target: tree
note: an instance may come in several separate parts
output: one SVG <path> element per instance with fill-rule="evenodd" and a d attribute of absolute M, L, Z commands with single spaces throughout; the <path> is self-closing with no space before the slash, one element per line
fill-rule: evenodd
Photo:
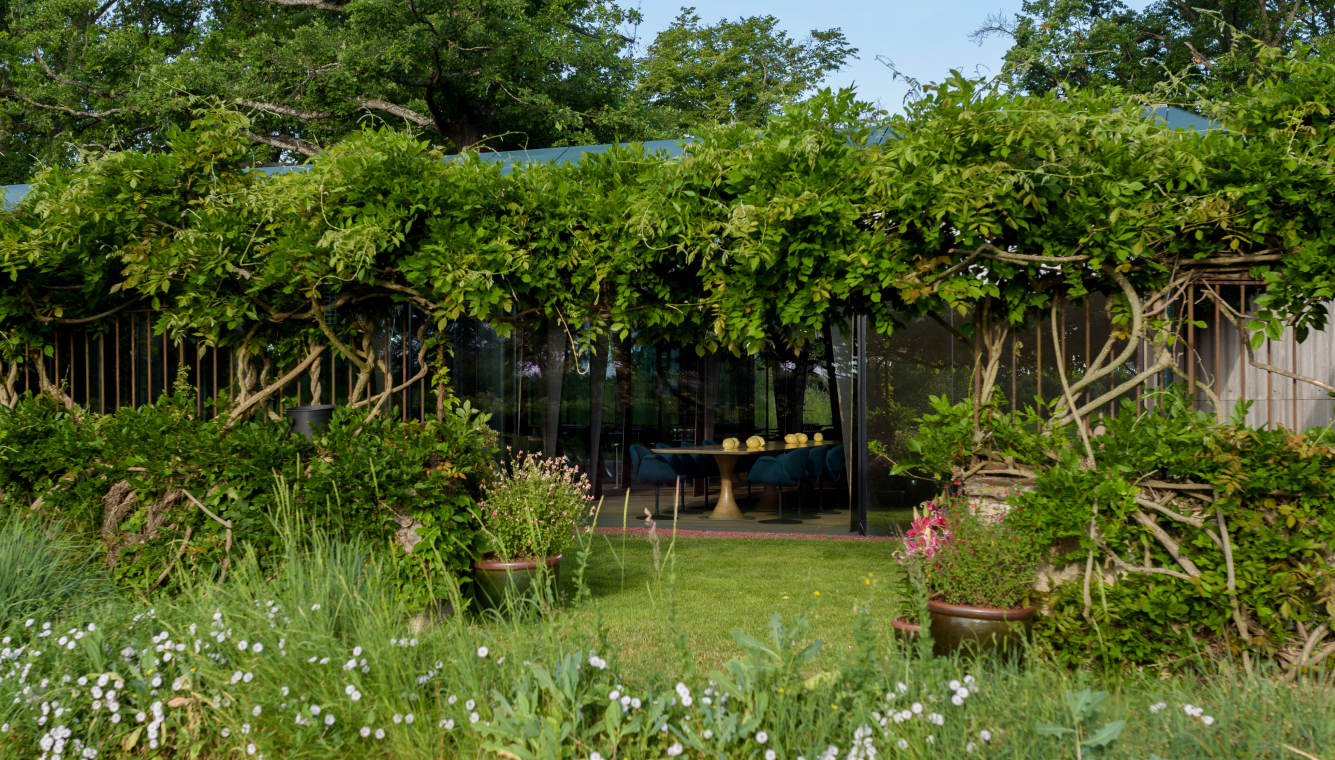
<path fill-rule="evenodd" d="M 970 36 L 980 43 L 993 34 L 1011 38 L 1014 44 L 1005 56 L 1003 79 L 1027 92 L 1038 93 L 1080 87 L 1118 86 L 1135 93 L 1150 93 L 1176 79 L 1206 98 L 1218 98 L 1236 90 L 1258 72 L 1258 57 L 1268 49 L 1291 51 L 1296 44 L 1331 40 L 1335 32 L 1335 0 L 1156 0 L 1138 12 L 1118 0 L 1025 0 L 1021 12 L 1009 20 L 999 14 L 991 18 Z"/>
<path fill-rule="evenodd" d="M 39 162 L 69 163 L 82 151 L 164 148 L 171 126 L 190 122 L 192 111 L 214 100 L 250 111 L 254 128 L 246 133 L 259 160 L 302 159 L 349 134 L 369 115 L 418 130 L 435 143 L 456 150 L 478 145 L 535 147 L 602 141 L 627 128 L 621 109 L 634 72 L 626 47 L 633 41 L 616 30 L 639 17 L 603 0 L 67 0 L 12 0 L 0 8 L 0 147 L 4 182 L 25 182 Z"/>
<path fill-rule="evenodd" d="M 680 125 L 685 132 L 706 122 L 724 123 L 737 122 L 758 127 L 809 92 L 827 75 L 838 70 L 851 58 L 856 58 L 857 49 L 850 46 L 840 29 L 812 30 L 808 39 L 798 43 L 777 27 L 779 21 L 773 16 L 754 16 L 733 22 L 725 19 L 712 26 L 702 26 L 694 8 L 684 8 L 671 26 L 656 37 L 639 66 L 638 92 L 656 106 L 667 110 L 672 115 L 663 117 Z"/>

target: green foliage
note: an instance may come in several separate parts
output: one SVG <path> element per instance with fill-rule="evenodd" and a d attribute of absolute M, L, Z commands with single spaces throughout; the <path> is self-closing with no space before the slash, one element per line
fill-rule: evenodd
<path fill-rule="evenodd" d="M 812 30 L 809 38 L 801 43 L 789 38 L 773 16 L 753 16 L 733 22 L 723 19 L 714 25 L 702 26 L 694 8 L 684 8 L 671 25 L 657 36 L 639 63 L 638 93 L 658 107 L 667 110 L 681 133 L 695 133 L 703 124 L 736 122 L 758 128 L 811 91 L 829 74 L 839 70 L 850 58 L 856 58 L 857 49 L 850 47 L 840 29 Z"/>
<path fill-rule="evenodd" d="M 1117 739 L 1126 725 L 1126 720 L 1111 721 L 1094 731 L 1089 724 L 1098 714 L 1109 695 L 1106 691 L 1093 691 L 1085 689 L 1077 693 L 1067 692 L 1066 703 L 1073 726 L 1060 725 L 1052 723 L 1044 723 L 1036 725 L 1035 730 L 1039 735 L 1057 737 L 1070 736 L 1076 748 L 1077 757 L 1081 756 L 1081 750 L 1086 749 L 1096 750 L 1105 748 Z"/>
<path fill-rule="evenodd" d="M 576 527 L 584 524 L 592 517 L 593 507 L 589 479 L 564 459 L 547 459 L 521 451 L 507 471 L 483 486 L 483 500 L 478 503 L 482 528 L 490 539 L 498 559 L 509 560 L 555 557 L 570 543 Z"/>
<path fill-rule="evenodd" d="M 64 522 L 72 534 L 86 538 L 120 584 L 143 590 L 222 573 L 244 544 L 268 558 L 280 547 L 273 516 L 284 503 L 301 507 L 308 513 L 311 526 L 348 536 L 362 535 L 393 557 L 399 593 L 418 602 L 429 598 L 425 584 L 444 575 L 464 574 L 474 553 L 472 508 L 489 471 L 496 438 L 481 416 L 465 406 L 426 424 L 367 417 L 366 410 L 340 409 L 313 444 L 288 432 L 288 420 L 244 422 L 225 431 L 225 418 L 197 419 L 193 390 L 180 388 L 139 409 L 123 408 L 111 415 L 76 418 L 47 397 L 24 398 L 13 410 L 0 409 L 0 428 L 13 445 L 0 460 L 0 487 L 7 512 Z M 406 555 L 390 539 L 404 525 L 413 525 L 420 542 Z"/>
<path fill-rule="evenodd" d="M 1084 749 L 1112 737 L 1093 729 L 1101 721 L 1124 724 L 1115 749 L 1127 757 L 1279 757 L 1284 743 L 1321 756 L 1329 754 L 1335 724 L 1320 684 L 1241 678 L 1227 669 L 1202 670 L 1191 678 L 1131 677 L 1105 699 L 1061 669 L 1032 661 L 1029 666 L 920 659 L 879 637 L 873 598 L 859 605 L 858 636 L 851 649 L 839 647 L 823 672 L 808 674 L 818 642 L 812 618 L 771 619 L 768 637 L 740 637 L 737 658 L 715 672 L 696 674 L 683 662 L 664 672 L 628 667 L 589 609 L 556 608 L 542 618 L 481 622 L 461 614 L 424 628 L 410 622 L 409 608 L 393 592 L 392 571 L 368 543 L 336 540 L 308 526 L 309 513 L 280 510 L 275 518 L 281 538 L 278 559 L 245 552 L 222 585 L 205 581 L 151 607 L 139 600 L 113 602 L 91 610 L 66 607 L 58 617 L 0 622 L 6 654 L 0 675 L 0 755 L 37 756 L 43 738 L 63 738 L 62 756 L 77 756 L 88 746 L 103 756 L 198 757 L 253 756 L 380 758 L 472 757 L 503 753 L 525 758 L 655 758 L 696 753 L 716 758 L 821 757 L 832 744 L 838 757 L 892 754 L 1060 759 L 1078 756 L 1073 743 L 1045 740 L 1042 724 L 1083 727 Z M 449 585 L 441 595 L 458 601 L 458 589 Z"/>
<path fill-rule="evenodd" d="M 46 619 L 55 614 L 83 610 L 108 596 L 110 588 L 84 552 L 80 551 L 69 536 L 61 532 L 59 525 L 40 525 L 37 520 L 20 518 L 10 515 L 0 525 L 0 619 L 14 621 L 35 617 Z"/>
<path fill-rule="evenodd" d="M 979 41 L 994 35 L 1014 41 L 1005 55 L 1004 80 L 1029 92 L 1115 87 L 1142 94 L 1172 88 L 1190 88 L 1186 95 L 1209 99 L 1221 98 L 1248 86 L 1266 57 L 1306 43 L 1315 44 L 1335 33 L 1335 4 L 1322 0 L 1305 4 L 1303 13 L 1290 13 L 1289 6 L 1269 0 L 1251 3 L 1219 1 L 1183 4 L 1160 0 L 1137 9 L 1115 0 L 1027 0 L 1011 20 L 997 13 L 972 35 Z"/>
<path fill-rule="evenodd" d="M 634 71 L 621 26 L 640 17 L 611 3 L 567 0 L 529 4 L 512 0 L 472 0 L 464 5 L 437 1 L 267 2 L 224 0 L 210 4 L 164 3 L 142 8 L 93 2 L 19 2 L 6 4 L 0 57 L 8 75 L 1 125 L 6 183 L 27 182 L 41 162 L 69 165 L 84 151 L 166 149 L 173 127 L 189 122 L 193 110 L 210 101 L 234 104 L 253 116 L 254 124 L 244 142 L 246 155 L 258 162 L 301 160 L 356 131 L 367 118 L 419 129 L 437 144 L 461 150 L 484 140 L 514 148 L 602 142 L 617 136 L 640 137 L 645 123 L 634 115 L 630 95 Z"/>
<path fill-rule="evenodd" d="M 1033 489 L 1015 489 L 1005 524 L 1045 550 L 1049 549 L 1058 568 L 1071 562 L 1082 572 L 1076 581 L 1058 585 L 1049 596 L 1051 615 L 1040 618 L 1039 629 L 1071 663 L 1084 663 L 1093 655 L 1110 663 L 1174 663 L 1203 645 L 1237 653 L 1246 650 L 1271 655 L 1300 641 L 1298 624 L 1308 629 L 1335 618 L 1335 570 L 1330 561 L 1335 518 L 1326 506 L 1334 485 L 1335 441 L 1324 427 L 1302 432 L 1248 428 L 1238 418 L 1221 421 L 1196 409 L 1178 389 L 1146 396 L 1149 412 L 1126 400 L 1116 416 L 1098 418 L 1106 433 L 1091 438 L 1097 466 L 1091 467 L 1068 446 L 1070 432 L 1015 427 L 1002 417 L 996 421 L 1022 444 L 994 452 L 1034 471 Z M 942 452 L 939 466 L 950 469 L 949 437 L 924 424 L 922 450 Z M 1094 552 L 1090 607 L 1086 609 L 1082 586 L 1089 552 Z M 968 466 L 966 443 L 953 448 L 955 471 Z M 955 436 L 968 432 L 966 427 L 955 425 Z"/>
<path fill-rule="evenodd" d="M 950 534 L 933 556 L 927 561 L 927 578 L 932 590 L 946 603 L 1003 608 L 1018 607 L 1033 594 L 1033 586 L 1044 555 L 1038 544 L 1012 528 L 1003 515 L 986 515 L 975 505 L 957 499 L 941 506 L 945 514 L 945 526 Z"/>

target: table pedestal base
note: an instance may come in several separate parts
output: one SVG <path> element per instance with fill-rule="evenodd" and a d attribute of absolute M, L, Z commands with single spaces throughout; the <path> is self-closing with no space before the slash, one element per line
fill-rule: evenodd
<path fill-rule="evenodd" d="M 706 516 L 712 520 L 741 520 L 745 518 L 735 500 L 733 489 L 733 474 L 736 462 L 736 456 L 715 456 L 720 475 L 720 490 L 717 503 L 713 511 Z"/>

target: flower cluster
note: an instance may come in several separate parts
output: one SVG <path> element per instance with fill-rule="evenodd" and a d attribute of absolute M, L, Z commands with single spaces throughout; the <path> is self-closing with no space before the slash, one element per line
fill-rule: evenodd
<path fill-rule="evenodd" d="M 916 509 L 912 527 L 906 534 L 902 550 L 895 553 L 895 557 L 902 563 L 912 558 L 919 557 L 930 559 L 934 557 L 951 534 L 946 522 L 945 511 L 937 506 L 935 502 L 929 501 L 922 504 L 923 512 L 919 517 Z"/>
<path fill-rule="evenodd" d="M 544 459 L 537 455 L 519 452 L 509 472 L 483 487 L 484 498 L 478 504 L 484 528 L 491 538 L 497 559 L 510 560 L 555 556 L 570 542 L 576 527 L 592 516 L 594 506 L 589 478 L 563 457 L 558 459 Z"/>

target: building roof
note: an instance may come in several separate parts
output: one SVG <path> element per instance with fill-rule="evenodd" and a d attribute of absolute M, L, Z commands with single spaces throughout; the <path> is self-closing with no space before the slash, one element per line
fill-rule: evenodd
<path fill-rule="evenodd" d="M 605 153 L 616 144 L 591 145 L 488 153 L 477 154 L 482 161 L 503 163 L 502 173 L 510 173 L 518 163 L 577 163 L 584 155 Z M 1205 131 L 1218 126 L 1204 118 L 1177 108 L 1165 105 L 1145 108 L 1145 115 L 1164 122 L 1169 128 L 1193 131 Z M 641 143 L 648 152 L 664 152 L 669 159 L 681 156 L 687 144 L 694 142 L 696 138 L 684 138 L 680 140 L 649 141 Z M 4 195 L 3 206 L 13 207 L 26 196 L 31 188 L 31 184 L 3 185 Z M 310 164 L 261 167 L 253 169 L 269 176 L 307 170 Z M 885 130 L 878 130 L 871 140 L 876 143 L 882 142 L 890 136 Z"/>

